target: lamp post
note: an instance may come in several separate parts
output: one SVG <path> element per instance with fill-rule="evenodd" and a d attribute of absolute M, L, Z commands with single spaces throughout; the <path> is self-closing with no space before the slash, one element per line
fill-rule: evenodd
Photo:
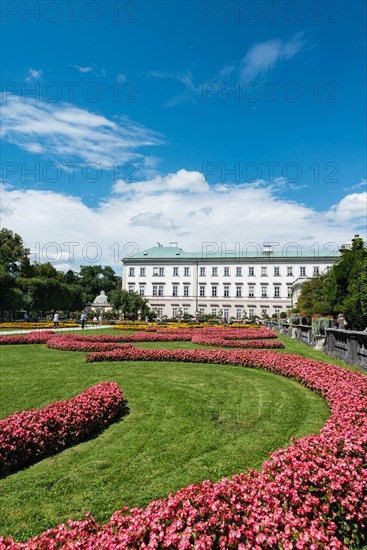
<path fill-rule="evenodd" d="M 199 323 L 199 317 L 200 313 L 198 309 L 197 308 L 195 312 L 196 322 Z"/>

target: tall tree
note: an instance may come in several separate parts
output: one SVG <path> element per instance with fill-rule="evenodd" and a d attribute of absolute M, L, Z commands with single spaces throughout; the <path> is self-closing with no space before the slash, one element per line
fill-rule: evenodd
<path fill-rule="evenodd" d="M 19 273 L 22 261 L 25 261 L 29 254 L 29 249 L 26 248 L 20 235 L 8 229 L 4 228 L 0 232 L 0 265 L 2 265 L 8 273 L 15 275 Z"/>
<path fill-rule="evenodd" d="M 298 307 L 308 315 L 315 313 L 336 315 L 340 312 L 344 313 L 348 323 L 348 328 L 363 330 L 367 327 L 367 248 L 363 240 L 357 236 L 353 239 L 351 248 L 344 251 L 339 259 L 325 276 L 315 277 L 304 283 L 298 302 Z"/>

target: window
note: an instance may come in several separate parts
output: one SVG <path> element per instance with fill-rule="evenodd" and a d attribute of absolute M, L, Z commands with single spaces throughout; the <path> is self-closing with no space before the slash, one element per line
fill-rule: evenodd
<path fill-rule="evenodd" d="M 172 310 L 172 317 L 175 318 L 177 317 L 178 313 L 178 309 L 177 307 L 173 307 Z"/>
<path fill-rule="evenodd" d="M 304 267 L 300 267 L 300 276 L 306 276 L 306 268 Z"/>
<path fill-rule="evenodd" d="M 236 288 L 236 297 L 242 297 L 242 287 L 241 285 L 237 285 Z"/>
<path fill-rule="evenodd" d="M 161 317 L 163 316 L 163 307 L 156 307 L 155 310 L 156 311 L 158 316 Z"/>
<path fill-rule="evenodd" d="M 199 288 L 199 296 L 201 297 L 205 297 L 205 285 L 200 285 Z"/>
<path fill-rule="evenodd" d="M 217 287 L 218 286 L 214 285 L 212 287 L 212 297 L 216 297 L 217 295 Z"/>
<path fill-rule="evenodd" d="M 184 276 L 189 276 L 190 274 L 190 268 L 188 267 L 184 267 Z"/>
<path fill-rule="evenodd" d="M 242 276 L 242 267 L 236 267 L 236 276 Z"/>
<path fill-rule="evenodd" d="M 253 285 L 249 285 L 248 290 L 248 295 L 251 299 L 252 298 L 255 296 L 255 286 Z"/>
<path fill-rule="evenodd" d="M 179 275 L 178 271 L 178 267 L 173 267 L 173 275 L 174 277 Z"/>
<path fill-rule="evenodd" d="M 224 285 L 224 297 L 229 297 L 230 287 L 229 285 Z"/>
<path fill-rule="evenodd" d="M 255 314 L 255 309 L 256 308 L 250 307 L 248 309 L 249 318 L 253 318 Z"/>
<path fill-rule="evenodd" d="M 224 267 L 224 276 L 229 276 L 229 267 Z"/>
<path fill-rule="evenodd" d="M 293 276 L 293 267 L 289 266 L 287 268 L 287 276 Z"/>
<path fill-rule="evenodd" d="M 254 276 L 254 267 L 249 267 L 248 270 L 248 276 Z"/>
<path fill-rule="evenodd" d="M 267 298 L 267 285 L 261 285 L 261 297 L 263 298 Z"/>
<path fill-rule="evenodd" d="M 223 311 L 223 316 L 225 320 L 228 320 L 229 316 L 229 308 L 224 308 Z"/>
<path fill-rule="evenodd" d="M 184 315 L 188 315 L 189 313 L 189 308 L 188 306 L 184 306 L 183 309 L 183 313 Z"/>
<path fill-rule="evenodd" d="M 141 277 L 145 277 L 145 267 L 141 267 L 140 270 L 140 275 Z"/>
<path fill-rule="evenodd" d="M 217 309 L 216 307 L 212 307 L 212 315 L 215 316 L 217 315 Z"/>
<path fill-rule="evenodd" d="M 153 296 L 163 296 L 164 294 L 164 286 L 162 285 L 153 285 Z"/>
<path fill-rule="evenodd" d="M 288 284 L 287 291 L 287 296 L 288 298 L 292 298 L 292 287 L 289 285 Z"/>
<path fill-rule="evenodd" d="M 212 276 L 218 276 L 218 268 L 216 267 L 212 267 Z"/>
<path fill-rule="evenodd" d="M 199 313 L 200 315 L 204 315 L 205 313 L 205 309 L 204 307 L 200 307 L 199 309 Z"/>
<path fill-rule="evenodd" d="M 134 267 L 130 267 L 129 270 L 129 275 L 130 277 L 134 277 L 135 275 L 135 269 Z"/>
<path fill-rule="evenodd" d="M 281 309 L 280 311 L 280 308 L 274 308 L 274 312 L 276 316 L 277 314 L 277 317 L 279 317 Z"/>
<path fill-rule="evenodd" d="M 177 297 L 178 295 L 178 285 L 172 285 L 172 295 L 173 297 Z"/>
<path fill-rule="evenodd" d="M 278 267 L 274 267 L 274 276 L 280 276 L 280 268 Z"/>
<path fill-rule="evenodd" d="M 319 266 L 314 266 L 313 269 L 313 273 L 314 277 L 315 275 L 319 275 L 320 270 Z"/>
<path fill-rule="evenodd" d="M 261 269 L 261 276 L 267 276 L 267 267 L 262 266 Z"/>
<path fill-rule="evenodd" d="M 200 267 L 200 276 L 204 277 L 205 275 L 205 267 Z"/>
<path fill-rule="evenodd" d="M 129 284 L 128 287 L 128 291 L 130 292 L 134 292 L 134 284 Z"/>
<path fill-rule="evenodd" d="M 242 319 L 242 308 L 236 308 L 236 319 L 238 320 Z"/>
<path fill-rule="evenodd" d="M 275 285 L 274 288 L 274 296 L 275 298 L 279 298 L 280 296 L 280 285 Z"/>
<path fill-rule="evenodd" d="M 164 276 L 164 268 L 162 267 L 154 267 L 153 270 L 153 276 L 160 276 L 160 277 Z"/>
<path fill-rule="evenodd" d="M 183 289 L 183 293 L 184 297 L 188 297 L 189 295 L 189 287 L 190 289 L 189 285 L 184 285 Z"/>
<path fill-rule="evenodd" d="M 139 294 L 142 296 L 146 295 L 145 294 L 145 285 L 139 285 Z"/>

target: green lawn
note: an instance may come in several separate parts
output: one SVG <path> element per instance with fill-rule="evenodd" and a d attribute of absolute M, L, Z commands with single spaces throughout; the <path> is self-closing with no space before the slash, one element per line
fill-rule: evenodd
<path fill-rule="evenodd" d="M 45 345 L 5 346 L 0 348 L 2 369 L 0 398 L 2 419 L 16 410 L 45 406 L 51 401 L 68 399 L 90 386 L 104 380 L 116 381 L 122 388 L 130 413 L 109 428 L 97 438 L 69 449 L 1 480 L 1 495 L 0 534 L 15 536 L 19 541 L 70 518 L 79 519 L 89 510 L 102 522 L 107 521 L 113 511 L 124 506 L 144 506 L 153 499 L 163 497 L 180 488 L 205 479 L 217 480 L 251 467 L 259 469 L 270 451 L 288 445 L 291 437 L 318 432 L 328 417 L 329 411 L 323 400 L 299 384 L 268 372 L 235 366 L 143 362 L 117 363 L 84 363 L 84 353 L 50 350 Z M 143 347 L 197 347 L 189 342 L 138 344 Z"/>

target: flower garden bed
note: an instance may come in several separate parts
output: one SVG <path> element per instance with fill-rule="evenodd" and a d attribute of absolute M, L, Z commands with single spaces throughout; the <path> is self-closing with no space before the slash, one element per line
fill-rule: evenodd
<path fill-rule="evenodd" d="M 367 382 L 365 375 L 335 366 L 287 354 L 278 355 L 272 352 L 229 350 L 140 350 L 132 348 L 90 355 L 86 361 L 145 359 L 236 364 L 268 370 L 296 380 L 325 398 L 331 410 L 331 416 L 319 435 L 305 437 L 293 442 L 288 448 L 272 453 L 260 472 L 250 471 L 216 483 L 208 481 L 179 490 L 176 494 L 153 502 L 145 509 L 123 509 L 114 513 L 110 521 L 101 526 L 88 514 L 83 521 L 69 521 L 45 532 L 25 543 L 16 543 L 11 539 L 0 539 L 0 550 L 30 549 L 97 549 L 114 550 L 138 548 L 206 549 L 217 548 L 260 549 L 265 548 L 325 550 L 339 549 L 364 542 L 367 529 Z"/>
<path fill-rule="evenodd" d="M 285 347 L 282 342 L 278 341 L 256 340 L 258 339 L 250 340 L 238 340 L 234 339 L 232 340 L 221 337 L 214 337 L 200 334 L 198 335 L 194 335 L 191 340 L 194 344 L 206 345 L 214 347 L 245 348 L 272 349 L 282 349 Z"/>
<path fill-rule="evenodd" d="M 0 336 L 0 345 L 11 345 L 20 344 L 45 343 L 54 335 L 55 335 L 54 331 L 48 330 L 36 332 L 31 332 L 26 335 L 4 336 Z"/>
<path fill-rule="evenodd" d="M 48 455 L 53 454 L 69 446 L 80 442 L 94 434 L 99 432 L 116 418 L 122 410 L 123 398 L 120 388 L 116 383 L 104 382 L 85 390 L 79 395 L 69 400 L 61 402 L 55 402 L 42 409 L 29 410 L 13 414 L 0 422 L 0 475 L 3 475 L 39 460 Z"/>

